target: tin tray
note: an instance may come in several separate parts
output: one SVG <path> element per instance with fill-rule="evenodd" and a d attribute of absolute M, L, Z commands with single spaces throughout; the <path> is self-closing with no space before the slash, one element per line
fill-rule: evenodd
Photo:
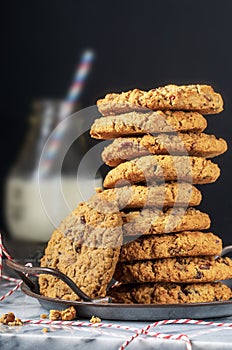
<path fill-rule="evenodd" d="M 181 304 L 153 304 L 149 305 L 139 304 L 97 303 L 90 302 L 72 301 L 63 300 L 56 298 L 51 298 L 43 296 L 30 290 L 30 289 L 24 282 L 21 287 L 23 293 L 38 300 L 42 307 L 48 310 L 53 309 L 61 310 L 69 307 L 72 305 L 76 308 L 78 317 L 81 318 L 91 318 L 94 314 L 102 319 L 128 321 L 154 321 L 166 319 L 179 319 L 184 318 L 201 319 L 222 317 L 231 316 L 232 314 L 232 298 L 228 301 L 221 301 L 201 303 Z M 232 280 L 222 281 L 232 288 Z"/>

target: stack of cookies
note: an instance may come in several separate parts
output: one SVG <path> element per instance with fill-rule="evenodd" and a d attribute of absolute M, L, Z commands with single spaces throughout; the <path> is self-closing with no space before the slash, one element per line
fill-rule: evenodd
<path fill-rule="evenodd" d="M 221 258 L 222 242 L 219 236 L 207 231 L 211 225 L 209 215 L 195 208 L 200 204 L 202 196 L 196 185 L 215 182 L 220 174 L 219 166 L 208 159 L 224 153 L 228 147 L 225 141 L 204 133 L 207 123 L 204 114 L 215 114 L 223 111 L 222 97 L 209 86 L 196 85 L 188 86 L 178 86 L 170 85 L 146 92 L 137 89 L 119 94 L 110 94 L 96 103 L 103 116 L 94 122 L 90 132 L 92 137 L 103 140 L 115 139 L 103 150 L 102 157 L 105 163 L 114 168 L 109 171 L 104 180 L 104 189 L 100 189 L 89 201 L 80 204 L 60 225 L 53 233 L 41 262 L 41 266 L 59 269 L 68 276 L 91 298 L 103 297 L 107 294 L 111 296 L 114 302 L 127 303 L 181 303 L 206 302 L 231 299 L 231 289 L 219 281 L 232 277 L 232 261 L 228 258 Z M 41 294 L 46 296 L 71 300 L 79 299 L 68 286 L 54 276 L 40 275 L 39 280 Z M 113 277 L 118 283 L 114 288 L 107 289 Z"/>
<path fill-rule="evenodd" d="M 208 124 L 202 114 L 216 114 L 223 110 L 222 97 L 209 86 L 202 85 L 180 86 L 171 85 L 146 92 L 137 89 L 119 94 L 109 94 L 97 103 L 98 108 L 103 116 L 95 121 L 90 132 L 92 137 L 105 140 L 114 139 L 103 151 L 102 156 L 104 162 L 113 168 L 106 176 L 104 182 L 105 190 L 98 194 L 100 200 L 116 201 L 122 214 L 124 244 L 121 249 L 119 260 L 113 277 L 121 284 L 108 292 L 116 302 L 137 303 L 175 303 L 211 301 L 231 298 L 231 291 L 224 284 L 214 282 L 232 277 L 232 264 L 230 259 L 219 258 L 222 247 L 222 240 L 211 232 L 203 232 L 211 227 L 209 215 L 193 208 L 201 203 L 201 192 L 193 185 L 213 183 L 220 175 L 220 168 L 209 159 L 225 152 L 227 148 L 226 140 L 202 132 Z"/>

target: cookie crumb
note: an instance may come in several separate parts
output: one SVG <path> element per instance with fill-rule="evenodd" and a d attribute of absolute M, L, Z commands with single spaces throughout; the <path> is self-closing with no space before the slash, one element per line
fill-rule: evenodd
<path fill-rule="evenodd" d="M 5 314 L 2 314 L 1 318 L 0 316 L 0 323 L 8 325 L 10 323 L 14 322 L 15 318 L 15 316 L 13 312 L 9 312 Z"/>
<path fill-rule="evenodd" d="M 49 319 L 53 321 L 59 320 L 68 321 L 72 320 L 76 318 L 76 309 L 72 306 L 66 309 L 61 311 L 57 310 L 50 310 Z"/>
<path fill-rule="evenodd" d="M 48 328 L 44 327 L 42 330 L 43 333 L 47 333 L 48 332 Z"/>
<path fill-rule="evenodd" d="M 76 318 L 76 309 L 72 306 L 67 309 L 62 311 L 61 312 L 61 319 L 65 321 L 70 320 L 72 320 Z"/>
<path fill-rule="evenodd" d="M 100 323 L 101 321 L 102 320 L 98 317 L 94 316 L 92 316 L 90 320 L 90 323 Z"/>
<path fill-rule="evenodd" d="M 49 319 L 53 321 L 60 320 L 61 318 L 61 311 L 57 310 L 50 310 L 49 317 Z"/>
<path fill-rule="evenodd" d="M 44 319 L 48 318 L 48 314 L 42 314 L 41 313 L 40 318 Z"/>
<path fill-rule="evenodd" d="M 15 316 L 13 312 L 9 312 L 5 314 L 2 314 L 1 318 L 0 316 L 0 323 L 5 324 L 3 325 L 15 326 L 19 326 L 23 325 L 23 323 L 20 318 L 15 318 Z"/>
<path fill-rule="evenodd" d="M 8 325 L 9 326 L 22 326 L 23 324 L 24 323 L 20 320 L 22 319 L 16 318 L 15 319 L 13 322 L 9 322 Z"/>

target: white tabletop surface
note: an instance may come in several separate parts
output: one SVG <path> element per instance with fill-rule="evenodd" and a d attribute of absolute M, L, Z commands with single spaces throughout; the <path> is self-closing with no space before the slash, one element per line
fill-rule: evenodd
<path fill-rule="evenodd" d="M 22 326 L 9 326 L 0 324 L 0 349 L 8 350 L 17 349 L 23 350 L 28 349 L 43 349 L 56 350 L 65 349 L 72 350 L 76 349 L 101 350 L 109 349 L 116 350 L 128 339 L 136 332 L 104 327 L 99 327 L 52 325 L 39 325 L 25 324 Z M 171 324 L 169 325 L 163 325 L 152 329 L 152 332 L 159 332 L 162 334 L 185 334 L 190 338 L 192 349 L 198 350 L 204 349 L 232 349 L 232 328 L 198 325 Z M 0 313 L 1 315 L 10 311 L 14 312 L 15 316 L 23 320 L 40 320 L 41 313 L 48 313 L 48 310 L 43 309 L 37 300 L 26 295 L 20 289 L 0 302 Z M 186 349 L 186 343 L 182 340 L 173 340 L 158 339 L 149 335 L 143 335 L 138 337 L 125 348 L 128 349 L 159 349 L 164 350 L 169 349 L 176 350 Z M 102 324 L 110 324 L 124 326 L 126 325 L 135 328 L 143 328 L 147 325 L 154 322 L 141 322 L 131 321 L 129 322 L 102 320 Z M 0 296 L 4 294 L 16 284 L 4 280 L 0 280 Z M 229 317 L 214 319 L 213 321 L 218 322 L 228 323 L 232 322 L 232 315 Z M 47 328 L 48 332 L 43 332 L 43 327 Z M 80 320 L 88 323 L 90 320 Z"/>

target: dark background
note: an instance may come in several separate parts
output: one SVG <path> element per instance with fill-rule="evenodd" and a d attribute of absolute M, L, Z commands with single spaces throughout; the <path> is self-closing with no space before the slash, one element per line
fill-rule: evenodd
<path fill-rule="evenodd" d="M 81 106 L 86 107 L 95 103 L 96 99 L 108 92 L 117 92 L 135 87 L 146 89 L 170 83 L 182 84 L 199 83 L 210 84 L 223 95 L 225 102 L 225 110 L 220 116 L 208 116 L 208 132 L 224 138 L 228 141 L 229 149 L 227 153 L 215 159 L 222 169 L 220 179 L 214 184 L 201 186 L 204 198 L 200 208 L 210 214 L 212 221 L 212 230 L 223 238 L 225 244 L 232 244 L 231 230 L 232 220 L 231 211 L 232 207 L 231 172 L 232 96 L 232 23 L 231 19 L 232 9 L 232 0 L 158 1 L 132 1 L 128 0 L 112 2 L 108 1 L 42 0 L 37 1 L 7 1 L 1 10 L 1 80 L 1 135 L 0 139 L 1 155 L 1 212 L 3 212 L 3 193 L 5 177 L 17 155 L 27 131 L 27 119 L 31 102 L 35 98 L 45 97 L 56 98 L 63 98 L 66 94 L 77 63 L 83 49 L 92 48 L 97 52 L 94 67 L 81 100 Z M 5 228 L 2 214 L 0 227 Z"/>

